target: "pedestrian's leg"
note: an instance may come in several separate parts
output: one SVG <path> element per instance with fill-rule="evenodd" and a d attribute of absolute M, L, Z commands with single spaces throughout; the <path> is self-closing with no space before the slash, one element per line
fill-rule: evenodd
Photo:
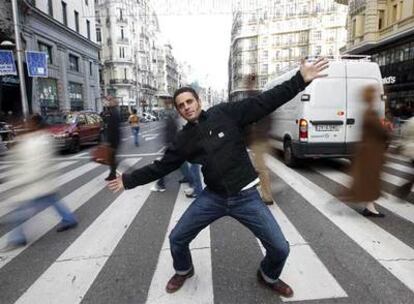
<path fill-rule="evenodd" d="M 189 167 L 188 162 L 184 162 L 180 168 L 180 170 L 183 176 L 183 179 L 191 185 L 192 184 L 192 180 Z"/>
<path fill-rule="evenodd" d="M 49 204 L 53 206 L 59 215 L 61 216 L 63 225 L 64 224 L 71 225 L 78 223 L 74 215 L 73 214 L 65 205 L 59 198 L 57 194 L 50 194 L 46 199 L 48 200 Z"/>
<path fill-rule="evenodd" d="M 196 195 L 199 195 L 202 191 L 202 184 L 200 174 L 200 165 L 196 164 L 191 164 L 190 169 L 191 174 L 193 182 L 193 184 L 192 186 Z"/>
<path fill-rule="evenodd" d="M 266 250 L 266 254 L 260 265 L 260 271 L 264 279 L 269 283 L 273 283 L 277 282 L 281 273 L 289 253 L 289 245 L 284 236 L 278 224 L 268 208 L 263 202 L 256 188 L 244 191 L 231 203 L 230 211 L 230 215 L 249 229 L 259 239 Z"/>
<path fill-rule="evenodd" d="M 185 275 L 192 271 L 193 264 L 189 247 L 190 242 L 198 235 L 201 230 L 217 219 L 225 215 L 226 209 L 223 203 L 224 199 L 207 191 L 203 191 L 199 196 L 188 208 L 184 213 L 174 228 L 171 232 L 169 237 L 170 241 L 170 248 L 173 259 L 173 265 L 178 275 Z"/>
<path fill-rule="evenodd" d="M 140 126 L 136 127 L 136 146 L 139 146 L 139 135 L 140 127 L 138 127 Z"/>
<path fill-rule="evenodd" d="M 261 195 L 264 202 L 269 205 L 274 202 L 271 191 L 271 184 L 269 171 L 265 162 L 264 156 L 268 151 L 267 147 L 268 145 L 267 141 L 260 141 L 253 144 L 252 148 L 254 155 L 253 157 L 255 169 L 258 171 L 260 181 L 260 185 Z"/>
<path fill-rule="evenodd" d="M 114 147 L 113 152 L 111 155 L 110 172 L 110 176 L 112 177 L 116 177 L 116 173 L 117 165 L 116 156 L 117 148 L 116 150 Z"/>
<path fill-rule="evenodd" d="M 157 182 L 157 186 L 160 188 L 165 189 L 165 177 L 160 178 Z"/>

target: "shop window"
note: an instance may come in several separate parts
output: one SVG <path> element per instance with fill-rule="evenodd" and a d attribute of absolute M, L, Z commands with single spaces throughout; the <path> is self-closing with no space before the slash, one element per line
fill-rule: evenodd
<path fill-rule="evenodd" d="M 58 98 L 57 83 L 57 79 L 43 78 L 38 78 L 37 83 L 37 92 L 40 106 L 42 114 L 46 113 L 53 110 L 58 110 L 59 106 Z"/>
<path fill-rule="evenodd" d="M 84 109 L 83 102 L 83 100 L 82 85 L 77 83 L 69 82 L 69 96 L 71 108 L 71 111 L 80 111 Z"/>

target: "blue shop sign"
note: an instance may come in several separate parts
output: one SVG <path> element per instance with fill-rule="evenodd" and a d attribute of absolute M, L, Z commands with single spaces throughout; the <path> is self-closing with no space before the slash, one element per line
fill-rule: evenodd
<path fill-rule="evenodd" d="M 8 50 L 0 50 L 0 76 L 7 75 L 17 75 L 17 72 L 13 54 L 13 52 Z"/>
<path fill-rule="evenodd" d="M 44 78 L 48 77 L 48 71 L 47 54 L 44 52 L 26 51 L 26 58 L 28 73 L 29 77 L 44 77 Z"/>

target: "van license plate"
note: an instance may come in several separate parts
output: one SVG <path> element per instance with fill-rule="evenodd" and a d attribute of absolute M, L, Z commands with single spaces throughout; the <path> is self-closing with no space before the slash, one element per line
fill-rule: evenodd
<path fill-rule="evenodd" d="M 316 125 L 315 128 L 316 126 L 316 131 L 338 131 L 338 126 L 336 125 Z"/>

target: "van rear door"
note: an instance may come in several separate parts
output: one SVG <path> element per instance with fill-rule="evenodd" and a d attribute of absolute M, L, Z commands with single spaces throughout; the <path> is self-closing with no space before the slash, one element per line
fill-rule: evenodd
<path fill-rule="evenodd" d="M 363 116 L 366 106 L 362 99 L 362 92 L 365 87 L 369 85 L 374 85 L 379 87 L 381 95 L 383 92 L 381 75 L 377 64 L 369 62 L 347 62 L 347 90 L 346 97 L 347 95 L 346 114 L 346 132 L 345 139 L 347 143 L 354 143 L 360 141 L 361 137 L 361 132 L 363 121 Z M 375 107 L 381 117 L 383 114 L 383 103 L 379 98 L 376 102 Z"/>
<path fill-rule="evenodd" d="M 345 65 L 337 62 L 331 62 L 327 72 L 328 77 L 314 80 L 311 84 L 310 92 L 311 92 L 310 102 L 306 109 L 306 117 L 309 123 L 308 132 L 308 143 L 344 143 L 345 139 L 345 122 L 346 94 Z"/>

